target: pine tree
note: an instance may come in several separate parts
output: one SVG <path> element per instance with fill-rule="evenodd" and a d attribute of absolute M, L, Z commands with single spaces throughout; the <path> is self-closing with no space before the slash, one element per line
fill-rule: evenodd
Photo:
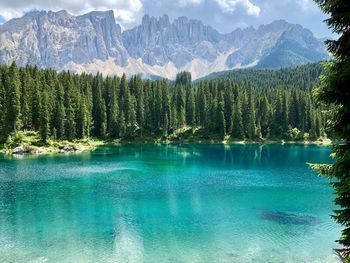
<path fill-rule="evenodd" d="M 65 126 L 65 138 L 69 140 L 74 140 L 76 137 L 76 114 L 74 102 L 74 95 L 75 95 L 74 91 L 75 85 L 73 77 L 68 73 L 67 73 L 64 79 L 65 82 L 64 86 L 65 90 L 64 95 L 64 101 L 66 117 Z"/>
<path fill-rule="evenodd" d="M 176 102 L 177 114 L 178 128 L 184 126 L 186 122 L 186 118 L 185 99 L 185 92 L 183 86 L 179 86 L 175 89 L 177 90 Z"/>
<path fill-rule="evenodd" d="M 99 132 L 99 137 L 101 138 L 105 138 L 107 134 L 106 135 L 107 129 L 107 122 L 106 107 L 104 101 L 101 106 L 101 120 Z"/>
<path fill-rule="evenodd" d="M 221 139 L 224 139 L 226 133 L 226 129 L 225 112 L 225 105 L 223 96 L 220 96 L 220 100 L 218 104 L 217 111 L 217 116 L 218 130 Z"/>
<path fill-rule="evenodd" d="M 119 111 L 118 122 L 118 137 L 124 137 L 126 132 L 126 125 L 125 120 L 124 113 L 123 111 Z"/>
<path fill-rule="evenodd" d="M 176 76 L 175 84 L 176 86 L 180 86 L 187 87 L 191 85 L 191 73 L 189 72 L 184 71 L 179 73 Z"/>
<path fill-rule="evenodd" d="M 79 103 L 78 112 L 77 110 L 76 119 L 76 137 L 80 139 L 85 137 L 87 133 L 86 130 L 86 118 L 87 120 L 86 111 L 86 107 L 84 101 L 81 99 Z"/>
<path fill-rule="evenodd" d="M 99 73 L 94 79 L 93 88 L 93 102 L 92 115 L 94 122 L 94 124 L 93 135 L 98 138 L 102 138 L 106 136 L 107 124 L 106 107 L 105 102 L 102 96 L 102 77 Z"/>
<path fill-rule="evenodd" d="M 64 96 L 64 91 L 62 85 L 58 85 L 57 90 L 56 101 L 55 106 L 53 110 L 52 124 L 51 124 L 53 131 L 52 132 L 58 140 L 59 139 L 64 139 L 65 135 L 65 117 Z"/>
<path fill-rule="evenodd" d="M 260 103 L 260 109 L 258 114 L 259 116 L 259 120 L 261 135 L 263 138 L 269 137 L 270 133 L 271 119 L 272 115 L 272 111 L 271 106 L 268 100 L 266 95 L 264 95 Z"/>
<path fill-rule="evenodd" d="M 206 89 L 202 86 L 201 88 L 200 86 L 197 92 L 197 104 L 196 106 L 198 110 L 197 111 L 197 122 L 200 126 L 204 126 L 206 120 L 207 112 L 207 98 L 205 90 Z"/>
<path fill-rule="evenodd" d="M 71 105 L 66 108 L 66 114 L 65 131 L 65 138 L 69 140 L 71 140 L 75 139 L 76 134 L 75 113 L 73 108 Z"/>
<path fill-rule="evenodd" d="M 157 81 L 154 86 L 154 98 L 153 109 L 152 118 L 154 122 L 154 129 L 155 129 L 157 133 L 161 131 L 162 127 L 162 114 L 163 110 L 162 105 L 163 107 L 162 100 L 162 95 L 163 95 L 161 91 L 161 82 Z"/>
<path fill-rule="evenodd" d="M 186 95 L 186 123 L 191 126 L 194 126 L 196 117 L 195 114 L 195 105 L 193 89 L 191 88 L 187 88 Z"/>
<path fill-rule="evenodd" d="M 171 107 L 170 98 L 169 94 L 168 89 L 165 85 L 162 90 L 163 90 L 163 98 L 162 113 L 163 119 L 162 117 L 163 122 L 162 126 L 163 126 L 164 133 L 163 134 L 164 136 L 168 136 L 169 129 L 171 124 Z"/>
<path fill-rule="evenodd" d="M 232 136 L 235 138 L 239 139 L 243 139 L 244 138 L 243 125 L 242 118 L 241 99 L 240 97 L 237 97 L 235 102 L 234 109 L 233 123 L 232 132 Z"/>
<path fill-rule="evenodd" d="M 246 105 L 244 115 L 245 115 L 245 119 L 244 123 L 245 127 L 245 133 L 248 139 L 254 139 L 256 136 L 255 114 L 255 107 L 253 99 L 252 91 L 250 89 L 245 103 Z"/>
<path fill-rule="evenodd" d="M 207 122 L 205 126 L 206 130 L 205 128 L 207 134 L 212 133 L 217 133 L 218 131 L 218 109 L 218 99 L 216 96 L 210 99 L 209 108 L 209 113 L 207 117 Z"/>
<path fill-rule="evenodd" d="M 50 128 L 49 126 L 50 120 L 48 105 L 48 95 L 46 91 L 44 91 L 42 95 L 41 109 L 40 112 L 40 130 L 39 128 L 40 136 L 41 140 L 45 143 L 46 143 L 49 136 Z"/>
<path fill-rule="evenodd" d="M 137 125 L 136 118 L 136 100 L 134 96 L 132 95 L 130 99 L 129 116 L 129 129 L 128 133 L 132 138 L 134 135 L 135 129 Z"/>
<path fill-rule="evenodd" d="M 281 93 L 278 93 L 277 96 L 275 103 L 275 107 L 272 125 L 271 128 L 271 133 L 273 137 L 281 137 L 283 130 L 283 122 L 284 124 L 283 117 L 283 98 Z"/>
<path fill-rule="evenodd" d="M 64 139 L 65 133 L 65 109 L 63 103 L 64 102 L 57 102 L 53 117 L 53 129 L 55 129 L 55 137 L 58 139 Z"/>
<path fill-rule="evenodd" d="M 8 135 L 11 132 L 17 132 L 20 125 L 20 92 L 21 86 L 18 68 L 15 63 L 12 63 L 5 77 L 5 88 L 7 101 L 6 102 L 6 126 L 7 124 L 6 131 Z"/>
<path fill-rule="evenodd" d="M 291 98 L 290 106 L 289 111 L 289 121 L 291 126 L 293 127 L 297 127 L 297 125 L 299 122 L 299 109 L 298 107 L 299 103 L 299 98 L 298 94 L 297 89 L 294 88 L 292 91 Z"/>
<path fill-rule="evenodd" d="M 107 94 L 108 98 L 107 103 L 107 131 L 108 133 L 112 138 L 117 137 L 117 125 L 118 113 L 119 109 L 117 97 L 117 87 L 118 83 L 116 78 L 114 78 L 109 84 L 107 87 Z"/>
<path fill-rule="evenodd" d="M 336 179 L 332 182 L 336 195 L 335 203 L 337 206 L 333 216 L 337 222 L 341 224 L 344 228 L 341 236 L 338 241 L 343 247 L 336 250 L 342 258 L 344 262 L 350 262 L 350 163 L 350 95 L 349 91 L 350 75 L 350 50 L 349 46 L 350 40 L 350 8 L 349 1 L 331 0 L 316 0 L 321 9 L 330 16 L 326 21 L 328 25 L 339 38 L 335 40 L 327 40 L 328 50 L 332 53 L 335 60 L 326 64 L 326 74 L 322 80 L 321 87 L 315 91 L 316 96 L 319 101 L 333 106 L 333 111 L 331 125 L 335 135 L 343 142 L 341 144 L 334 146 L 333 152 L 337 162 L 333 165 L 312 166 L 322 174 L 331 176 L 330 177 Z"/>
<path fill-rule="evenodd" d="M 139 125 L 140 129 L 140 135 L 142 138 L 144 129 L 145 123 L 145 111 L 144 94 L 143 87 L 141 81 L 138 81 L 136 84 L 136 91 L 137 109 L 137 121 Z"/>
<path fill-rule="evenodd" d="M 125 74 L 122 75 L 120 86 L 120 101 L 119 110 L 122 110 L 125 118 L 126 127 L 130 127 L 130 114 L 131 102 L 131 98 L 130 89 Z"/>
<path fill-rule="evenodd" d="M 231 86 L 225 90 L 224 100 L 225 98 L 225 116 L 226 130 L 227 134 L 231 134 L 232 132 L 233 122 L 234 104 L 233 92 L 232 91 Z"/>
<path fill-rule="evenodd" d="M 92 132 L 93 119 L 92 112 L 93 105 L 92 91 L 92 87 L 93 79 L 92 75 L 88 75 L 82 74 L 81 79 L 81 84 L 80 84 L 82 96 L 84 100 L 84 102 L 86 109 L 86 120 L 85 125 L 86 125 L 85 129 L 86 137 L 90 137 Z"/>
<path fill-rule="evenodd" d="M 29 102 L 30 104 L 30 94 L 31 90 L 30 89 L 33 84 L 33 81 L 30 76 L 28 71 L 26 67 L 21 70 L 21 84 L 20 99 L 20 103 L 21 107 L 20 110 L 22 118 L 22 125 L 24 130 L 28 130 L 30 127 L 30 118 L 31 120 L 30 113 L 31 115 L 30 107 Z"/>
<path fill-rule="evenodd" d="M 289 118 L 288 111 L 289 113 L 288 97 L 286 96 L 286 92 L 284 92 L 283 96 L 282 113 L 282 124 L 281 122 L 282 129 L 282 133 L 284 133 L 288 130 Z"/>
<path fill-rule="evenodd" d="M 41 85 L 40 81 L 39 76 L 40 75 L 36 74 L 33 88 L 32 93 L 31 113 L 31 118 L 32 128 L 37 131 L 38 129 L 39 131 L 40 123 L 40 114 L 41 106 L 40 89 Z"/>
<path fill-rule="evenodd" d="M 6 128 L 5 118 L 6 114 L 6 93 L 4 85 L 2 80 L 5 72 L 4 73 L 4 68 L 0 68 L 0 142 L 1 142 L 6 139 L 5 136 L 6 136 L 5 132 Z"/>

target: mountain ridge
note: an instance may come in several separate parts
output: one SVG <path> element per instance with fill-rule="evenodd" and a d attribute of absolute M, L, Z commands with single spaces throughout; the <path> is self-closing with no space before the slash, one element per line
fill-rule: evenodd
<path fill-rule="evenodd" d="M 180 71 L 186 70 L 191 72 L 194 79 L 219 71 L 240 68 L 256 66 L 261 67 L 274 67 L 295 66 L 306 63 L 329 59 L 329 57 L 324 44 L 313 36 L 312 32 L 297 24 L 291 24 L 283 20 L 277 20 L 269 24 L 257 27 L 238 28 L 229 33 L 221 33 L 209 25 L 205 25 L 202 21 L 181 16 L 171 21 L 167 15 L 156 17 L 144 15 L 141 24 L 130 29 L 122 30 L 121 26 L 115 22 L 113 11 L 93 11 L 89 13 L 77 16 L 71 15 L 65 9 L 57 12 L 49 11 L 35 11 L 27 13 L 22 17 L 13 19 L 0 26 L 0 63 L 4 64 L 14 61 L 19 65 L 34 64 L 41 67 L 80 72 L 85 71 L 91 73 L 101 72 L 107 75 L 125 73 L 129 75 L 135 74 L 156 75 L 172 79 Z"/>

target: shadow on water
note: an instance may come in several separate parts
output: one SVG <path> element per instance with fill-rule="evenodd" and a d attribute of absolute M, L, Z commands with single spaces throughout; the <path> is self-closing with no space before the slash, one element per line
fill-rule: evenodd
<path fill-rule="evenodd" d="M 321 220 L 317 217 L 316 217 L 309 215 L 297 213 L 284 212 L 278 211 L 265 211 L 261 212 L 261 219 L 273 222 L 278 224 L 289 225 L 301 225 L 312 226 L 321 223 Z"/>

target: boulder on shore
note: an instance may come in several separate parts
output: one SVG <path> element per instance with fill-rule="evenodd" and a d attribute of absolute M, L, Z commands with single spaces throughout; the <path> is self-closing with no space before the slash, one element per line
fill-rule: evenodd
<path fill-rule="evenodd" d="M 19 147 L 15 147 L 12 151 L 12 154 L 25 154 L 30 152 L 30 149 L 26 147 L 22 146 L 17 146 Z"/>
<path fill-rule="evenodd" d="M 75 152 L 79 150 L 77 147 L 68 145 L 64 145 L 66 146 L 61 146 L 59 147 L 59 151 L 62 153 L 68 153 Z"/>

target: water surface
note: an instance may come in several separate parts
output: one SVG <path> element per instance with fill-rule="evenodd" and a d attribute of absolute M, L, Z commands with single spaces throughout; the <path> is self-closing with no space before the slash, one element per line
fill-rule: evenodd
<path fill-rule="evenodd" d="M 0 156 L 0 262 L 185 262 L 338 262 L 331 249 L 337 246 L 334 242 L 341 230 L 328 215 L 334 210 L 332 190 L 326 178 L 319 177 L 307 167 L 306 162 L 330 162 L 330 150 L 324 147 L 292 145 L 181 145 L 177 146 L 145 145 L 129 145 L 117 147 L 104 147 L 90 153 L 36 157 L 31 156 L 18 159 Z"/>

